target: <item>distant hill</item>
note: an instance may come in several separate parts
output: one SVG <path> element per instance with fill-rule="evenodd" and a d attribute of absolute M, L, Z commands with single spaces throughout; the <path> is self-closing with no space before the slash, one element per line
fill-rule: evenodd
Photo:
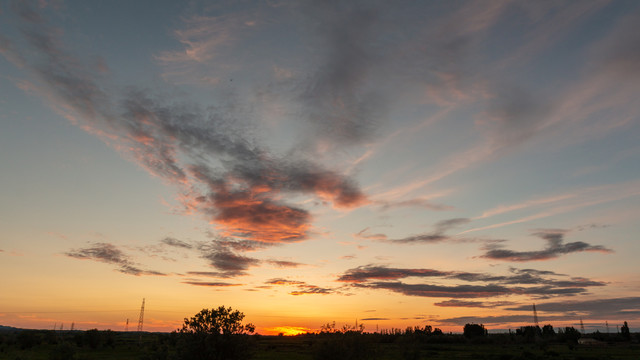
<path fill-rule="evenodd" d="M 21 330 L 23 329 L 13 327 L 0 325 L 0 332 L 3 331 L 16 331 Z"/>

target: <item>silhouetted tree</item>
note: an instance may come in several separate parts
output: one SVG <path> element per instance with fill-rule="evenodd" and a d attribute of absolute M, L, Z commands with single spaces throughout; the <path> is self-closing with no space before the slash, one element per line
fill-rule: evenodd
<path fill-rule="evenodd" d="M 546 324 L 548 325 L 544 325 L 542 329 L 542 336 L 545 338 L 549 338 L 555 336 L 555 332 L 552 325 L 550 324 Z"/>
<path fill-rule="evenodd" d="M 364 333 L 364 324 L 359 324 L 358 326 L 344 325 L 340 328 L 336 328 L 335 321 L 321 326 L 321 330 L 314 339 L 313 346 L 313 355 L 314 359 L 322 360 L 327 359 L 360 360 L 376 359 L 376 347 L 372 337 Z"/>
<path fill-rule="evenodd" d="M 335 333 L 340 331 L 337 329 L 336 328 L 336 324 L 334 320 L 332 323 L 328 323 L 323 325 L 321 325 L 321 333 Z"/>
<path fill-rule="evenodd" d="M 28 330 L 23 330 L 18 333 L 16 339 L 18 344 L 21 349 L 28 349 L 33 347 L 36 345 L 40 344 L 41 341 L 36 331 Z"/>
<path fill-rule="evenodd" d="M 84 332 L 84 343 L 88 345 L 93 349 L 94 349 L 98 348 L 101 344 L 102 342 L 102 338 L 100 333 L 99 330 L 95 329 L 91 329 Z"/>
<path fill-rule="evenodd" d="M 628 340 L 630 339 L 630 332 L 627 321 L 625 321 L 623 326 L 620 329 L 621 336 L 625 339 Z"/>
<path fill-rule="evenodd" d="M 561 340 L 563 340 L 569 342 L 577 342 L 577 341 L 581 336 L 580 332 L 579 331 L 572 327 L 565 327 L 564 331 L 561 335 Z"/>
<path fill-rule="evenodd" d="M 463 329 L 463 333 L 465 337 L 470 338 L 479 337 L 483 337 L 487 335 L 487 331 L 484 327 L 483 324 L 466 324 Z"/>
<path fill-rule="evenodd" d="M 216 309 L 204 309 L 189 319 L 185 317 L 183 327 L 177 331 L 182 338 L 178 345 L 178 356 L 183 359 L 204 360 L 232 360 L 249 358 L 251 348 L 248 334 L 255 332 L 255 326 L 251 324 L 243 325 L 244 313 L 221 306 Z"/>
<path fill-rule="evenodd" d="M 526 340 L 531 341 L 541 336 L 542 332 L 539 326 L 524 326 L 519 329 L 516 330 L 516 335 L 524 337 Z"/>

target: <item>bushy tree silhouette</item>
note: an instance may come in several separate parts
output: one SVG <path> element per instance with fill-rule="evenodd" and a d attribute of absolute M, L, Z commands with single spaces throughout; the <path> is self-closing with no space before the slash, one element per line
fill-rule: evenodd
<path fill-rule="evenodd" d="M 216 309 L 204 309 L 190 318 L 185 318 L 182 328 L 176 331 L 181 337 L 177 347 L 178 358 L 193 360 L 232 360 L 249 358 L 251 354 L 250 340 L 248 334 L 255 332 L 255 326 L 251 324 L 243 324 L 244 314 L 229 307 L 220 306 Z"/>
<path fill-rule="evenodd" d="M 177 330 L 181 333 L 198 334 L 206 333 L 207 334 L 219 334 L 226 335 L 252 333 L 256 330 L 253 324 L 242 325 L 242 321 L 246 315 L 237 310 L 233 311 L 231 307 L 227 308 L 221 306 L 216 309 L 204 309 L 189 319 L 185 318 L 182 329 Z"/>
<path fill-rule="evenodd" d="M 484 327 L 483 324 L 466 324 L 463 329 L 463 333 L 465 337 L 470 338 L 479 337 L 483 337 L 487 335 L 487 331 Z"/>
<path fill-rule="evenodd" d="M 629 327 L 627 321 L 625 321 L 623 326 L 620 329 L 621 336 L 625 339 L 628 340 L 630 339 L 630 332 Z"/>

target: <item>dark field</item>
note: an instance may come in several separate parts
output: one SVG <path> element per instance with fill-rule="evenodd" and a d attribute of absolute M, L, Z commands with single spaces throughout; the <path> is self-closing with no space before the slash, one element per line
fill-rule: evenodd
<path fill-rule="evenodd" d="M 501 359 L 640 359 L 640 345 L 635 341 L 639 334 L 632 334 L 632 341 L 622 341 L 614 337 L 597 345 L 581 345 L 574 341 L 560 341 L 556 339 L 530 339 L 508 334 L 497 334 L 470 339 L 460 335 L 446 335 L 424 337 L 402 334 L 390 335 L 353 333 L 342 334 L 326 334 L 304 335 L 293 337 L 256 335 L 243 337 L 243 347 L 249 351 L 236 358 L 243 358 L 263 360 L 350 359 Z M 107 331 L 25 331 L 9 331 L 0 333 L 0 359 L 15 360 L 28 360 L 97 359 L 168 360 L 184 358 L 180 353 L 180 340 L 178 334 L 164 334 L 144 333 L 140 342 L 139 334 Z"/>

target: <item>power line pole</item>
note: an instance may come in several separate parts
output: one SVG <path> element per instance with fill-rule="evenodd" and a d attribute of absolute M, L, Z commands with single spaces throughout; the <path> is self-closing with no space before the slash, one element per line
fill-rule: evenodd
<path fill-rule="evenodd" d="M 143 328 L 144 310 L 145 304 L 145 300 L 143 297 L 143 299 L 140 311 L 138 324 L 137 329 L 138 332 L 142 332 Z"/>
<path fill-rule="evenodd" d="M 143 299 L 140 311 L 138 324 L 137 331 L 139 334 L 139 341 L 141 345 L 142 337 L 143 324 L 144 314 L 145 300 L 143 297 Z"/>
<path fill-rule="evenodd" d="M 534 302 L 533 307 L 533 309 L 534 323 L 536 327 L 539 327 L 539 322 L 536 307 Z"/>

